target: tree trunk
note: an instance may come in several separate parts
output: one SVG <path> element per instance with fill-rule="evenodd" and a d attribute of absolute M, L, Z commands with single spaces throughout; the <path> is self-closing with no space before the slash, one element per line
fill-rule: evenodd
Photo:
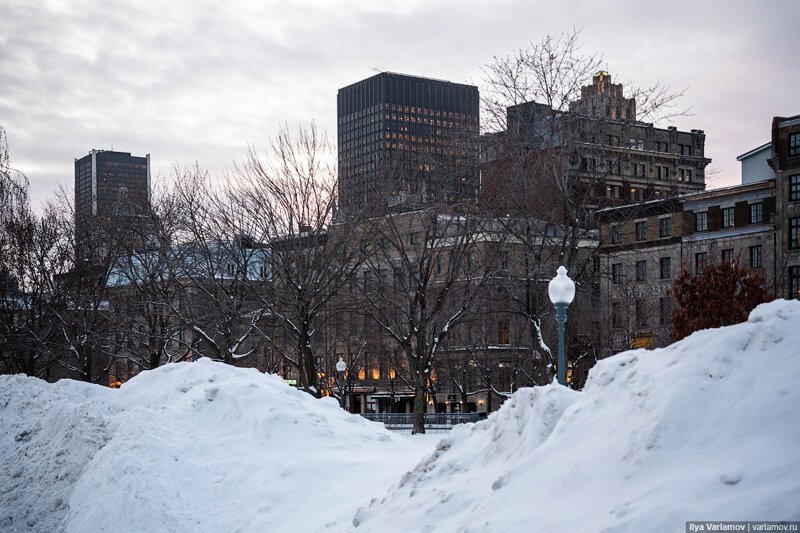
<path fill-rule="evenodd" d="M 415 385 L 414 406 L 414 412 L 412 434 L 425 433 L 424 420 L 424 416 L 427 409 L 426 396 L 426 383 L 422 374 L 418 373 Z"/>

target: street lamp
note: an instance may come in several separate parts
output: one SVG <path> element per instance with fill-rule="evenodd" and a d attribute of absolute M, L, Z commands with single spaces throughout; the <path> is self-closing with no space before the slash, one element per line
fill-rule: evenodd
<path fill-rule="evenodd" d="M 345 362 L 341 356 L 335 366 L 339 376 L 338 386 L 340 394 L 340 404 L 342 409 L 345 409 L 345 395 L 344 376 L 347 366 Z"/>
<path fill-rule="evenodd" d="M 575 283 L 567 275 L 567 269 L 562 265 L 557 270 L 557 275 L 549 282 L 548 289 L 549 298 L 556 308 L 556 319 L 558 323 L 558 347 L 557 380 L 562 385 L 566 385 L 566 358 L 564 344 L 564 328 L 567 316 L 567 307 L 573 301 L 575 293 Z"/>

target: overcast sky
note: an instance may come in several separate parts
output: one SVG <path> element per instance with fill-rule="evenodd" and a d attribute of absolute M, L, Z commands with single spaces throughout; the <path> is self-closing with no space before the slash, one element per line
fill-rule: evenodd
<path fill-rule="evenodd" d="M 482 85 L 481 66 L 543 37 L 582 27 L 581 41 L 585 52 L 600 52 L 612 76 L 646 85 L 659 81 L 675 89 L 689 88 L 680 104 L 692 107 L 692 115 L 666 124 L 686 130 L 703 129 L 707 134 L 706 155 L 716 173 L 708 187 L 732 185 L 740 179 L 737 156 L 769 140 L 772 116 L 800 114 L 800 2 L 795 0 L 658 2 L 610 0 L 580 2 L 515 0 L 499 1 L 326 0 L 149 2 L 0 0 L 0 124 L 6 129 L 13 166 L 29 175 L 34 200 L 39 203 L 61 186 L 73 186 L 74 160 L 97 148 L 151 155 L 154 179 L 168 179 L 174 164 L 187 165 L 196 162 L 216 175 L 245 156 L 248 143 L 263 148 L 284 122 L 293 127 L 314 120 L 335 139 L 337 89 L 384 69 Z"/>

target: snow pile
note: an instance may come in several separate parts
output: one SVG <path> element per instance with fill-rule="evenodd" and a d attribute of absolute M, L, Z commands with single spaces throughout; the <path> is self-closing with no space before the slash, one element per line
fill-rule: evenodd
<path fill-rule="evenodd" d="M 0 376 L 0 531 L 56 531 L 63 529 L 62 520 L 68 509 L 72 488 L 92 458 L 109 440 L 108 416 L 113 410 L 109 403 L 115 391 L 108 388 L 67 380 L 52 384 L 36 379 L 19 376 Z"/>
<path fill-rule="evenodd" d="M 117 390 L 69 381 L 52 384 L 17 376 L 0 376 L 0 531 L 379 531 L 683 531 L 686 520 L 799 520 L 800 511 L 800 302 L 781 301 L 757 307 L 746 324 L 700 332 L 664 350 L 626 352 L 597 364 L 583 393 L 556 386 L 520 390 L 485 422 L 458 427 L 431 452 L 434 441 L 397 435 L 340 409 L 333 400 L 316 400 L 284 384 L 279 378 L 207 361 L 171 365 L 141 374 Z"/>
<path fill-rule="evenodd" d="M 0 531 L 318 531 L 326 528 L 349 530 L 352 514 L 372 496 L 382 492 L 431 450 L 430 440 L 425 446 L 341 410 L 335 401 L 315 399 L 288 386 L 276 377 L 203 360 L 196 363 L 175 364 L 141 374 L 117 390 L 67 381 L 50 384 L 18 376 L 0 376 Z"/>
<path fill-rule="evenodd" d="M 383 496 L 357 512 L 352 523 L 361 531 L 682 531 L 687 520 L 799 520 L 800 512 L 800 301 L 778 301 L 758 307 L 745 324 L 700 332 L 665 349 L 630 351 L 600 362 L 591 372 L 589 383 L 581 394 L 556 386 L 522 390 L 485 422 L 456 429 L 438 445 L 438 449 Z"/>

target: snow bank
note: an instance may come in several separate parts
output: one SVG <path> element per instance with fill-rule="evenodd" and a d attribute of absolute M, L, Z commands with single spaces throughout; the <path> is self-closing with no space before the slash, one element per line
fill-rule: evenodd
<path fill-rule="evenodd" d="M 682 531 L 686 520 L 800 520 L 800 301 L 778 301 L 758 307 L 745 324 L 700 332 L 663 350 L 627 352 L 600 362 L 590 373 L 589 383 L 581 394 L 556 385 L 520 391 L 487 421 L 454 430 L 438 449 L 383 496 L 358 512 L 352 521 L 359 531 Z"/>
<path fill-rule="evenodd" d="M 587 388 L 580 393 L 556 386 L 520 390 L 485 422 L 458 427 L 431 452 L 433 440 L 399 436 L 340 409 L 333 400 L 315 400 L 274 377 L 207 361 L 170 365 L 139 375 L 118 390 L 68 381 L 52 384 L 17 376 L 0 376 L 0 531 L 375 531 L 682 531 L 686 520 L 800 520 L 800 302 L 779 301 L 756 308 L 746 324 L 700 332 L 670 347 L 653 351 L 631 351 L 603 361 L 592 370 Z"/>
<path fill-rule="evenodd" d="M 335 400 L 317 400 L 288 386 L 276 377 L 203 360 L 196 363 L 175 364 L 141 374 L 117 390 L 67 381 L 49 385 L 36 379 L 0 375 L 0 529 L 4 531 L 313 531 L 328 528 L 351 529 L 350 520 L 358 506 L 367 504 L 371 495 L 381 492 L 421 459 L 430 449 L 341 410 Z"/>

